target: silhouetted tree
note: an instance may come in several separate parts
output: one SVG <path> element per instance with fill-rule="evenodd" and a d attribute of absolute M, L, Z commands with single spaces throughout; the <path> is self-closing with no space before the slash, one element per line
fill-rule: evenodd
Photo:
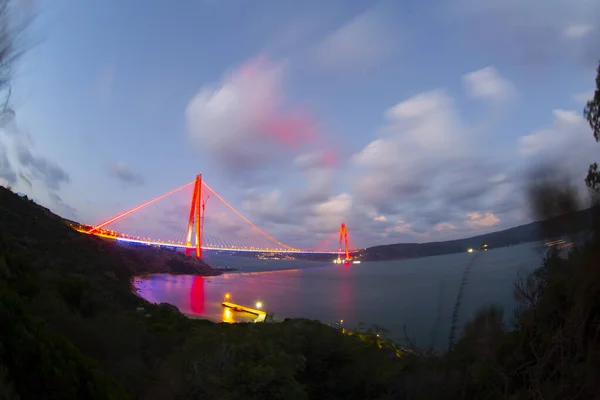
<path fill-rule="evenodd" d="M 540 239 L 545 239 L 554 238 L 569 233 L 574 233 L 577 229 L 573 221 L 560 219 L 558 221 L 555 217 L 571 214 L 581 208 L 580 200 L 577 195 L 577 191 L 572 185 L 571 181 L 568 176 L 562 175 L 560 171 L 557 167 L 548 164 L 537 167 L 530 172 L 530 177 L 527 189 L 528 202 L 532 218 L 540 223 Z"/>
<path fill-rule="evenodd" d="M 17 12 L 21 5 L 19 1 L 13 0 L 0 0 L 0 123 L 14 118 L 14 112 L 10 105 L 10 100 L 12 89 L 11 84 L 16 63 L 26 50 L 25 44 L 23 40 L 23 33 L 28 26 L 30 21 L 22 15 Z"/>
<path fill-rule="evenodd" d="M 596 141 L 600 141 L 600 62 L 597 69 L 596 86 L 594 96 L 591 100 L 588 101 L 584 109 L 584 115 L 588 122 L 593 132 L 594 137 Z M 600 172 L 598 168 L 598 163 L 593 163 L 589 168 L 586 183 L 588 187 L 595 191 L 600 191 Z"/>

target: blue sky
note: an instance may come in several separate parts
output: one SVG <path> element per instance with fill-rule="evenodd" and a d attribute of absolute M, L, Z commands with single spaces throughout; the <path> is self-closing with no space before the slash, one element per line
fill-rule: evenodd
<path fill-rule="evenodd" d="M 583 99 L 592 97 L 594 70 L 600 57 L 600 27 L 592 16 L 600 14 L 600 5 L 588 0 L 533 0 L 524 5 L 516 0 L 379 1 L 185 0 L 176 1 L 101 1 L 50 0 L 36 3 L 37 19 L 27 35 L 36 44 L 23 60 L 16 74 L 12 101 L 18 117 L 4 132 L 0 149 L 6 156 L 2 179 L 61 214 L 92 224 L 189 181 L 200 171 L 210 185 L 251 220 L 282 241 L 299 246 L 310 245 L 345 220 L 358 246 L 407 241 L 428 241 L 462 237 L 505 228 L 530 221 L 521 196 L 524 174 L 533 164 L 558 158 L 579 183 L 598 154 L 590 131 L 581 117 Z"/>

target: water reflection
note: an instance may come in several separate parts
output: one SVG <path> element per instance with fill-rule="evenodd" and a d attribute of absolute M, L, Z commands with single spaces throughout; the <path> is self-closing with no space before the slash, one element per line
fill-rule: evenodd
<path fill-rule="evenodd" d="M 252 321 L 256 316 L 221 307 L 228 292 L 232 303 L 253 307 L 261 300 L 264 310 L 278 318 L 312 318 L 331 324 L 344 320 L 346 326 L 353 327 L 361 321 L 367 325 L 377 323 L 388 329 L 401 340 L 406 326 L 412 339 L 422 340 L 422 345 L 430 346 L 433 331 L 442 338 L 448 332 L 453 304 L 465 264 L 473 254 L 463 253 L 456 255 L 397 261 L 358 264 L 349 266 L 328 264 L 324 266 L 277 271 L 232 273 L 208 278 L 185 276 L 154 275 L 136 279 L 135 284 L 140 295 L 152 303 L 165 302 L 175 305 L 184 314 L 226 323 Z M 541 257 L 528 245 L 488 251 L 478 260 L 471 273 L 459 317 L 460 327 L 483 305 L 494 303 L 506 308 L 508 316 L 513 305 L 512 284 L 518 272 L 530 271 L 539 265 Z M 447 282 L 444 293 L 440 293 L 439 281 Z M 245 259 L 238 257 L 240 264 L 247 263 Z M 288 262 L 281 262 L 284 267 L 289 267 Z"/>
<path fill-rule="evenodd" d="M 232 323 L 235 322 L 233 316 L 233 312 L 230 308 L 224 307 L 223 308 L 222 322 L 228 323 Z"/>
<path fill-rule="evenodd" d="M 344 265 L 340 265 L 341 273 L 339 277 L 335 281 L 334 289 L 335 291 L 335 301 L 338 317 L 336 320 L 354 320 L 355 316 L 354 309 L 355 309 L 353 291 L 353 281 L 352 269 Z"/>
<path fill-rule="evenodd" d="M 208 279 L 204 277 L 187 275 L 179 276 L 163 275 L 159 274 L 134 278 L 134 285 L 138 294 L 149 302 L 155 303 L 168 303 L 176 306 L 182 313 L 191 317 L 202 317 L 213 321 L 230 323 L 237 322 L 251 322 L 257 317 L 243 312 L 239 312 L 223 307 L 221 304 L 227 292 L 225 286 L 219 280 L 215 283 L 213 279 Z"/>
<path fill-rule="evenodd" d="M 205 305 L 204 282 L 204 277 L 194 276 L 193 281 L 190 292 L 190 307 L 193 314 L 201 316 L 205 313 Z"/>

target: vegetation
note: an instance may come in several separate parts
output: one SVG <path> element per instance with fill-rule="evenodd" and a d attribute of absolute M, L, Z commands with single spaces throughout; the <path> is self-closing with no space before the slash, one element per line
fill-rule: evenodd
<path fill-rule="evenodd" d="M 586 106 L 584 109 L 584 115 L 588 122 L 593 132 L 593 135 L 596 141 L 600 141 L 600 63 L 597 69 L 596 86 L 593 98 L 587 102 Z M 597 162 L 590 165 L 586 181 L 587 186 L 596 192 L 600 191 L 600 173 Z"/>

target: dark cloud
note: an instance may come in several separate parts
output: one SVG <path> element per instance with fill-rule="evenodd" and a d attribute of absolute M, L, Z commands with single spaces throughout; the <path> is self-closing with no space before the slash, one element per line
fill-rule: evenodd
<path fill-rule="evenodd" d="M 8 158 L 5 146 L 0 142 L 0 178 L 4 179 L 8 184 L 13 185 L 17 184 L 17 174 L 10 162 Z"/>
<path fill-rule="evenodd" d="M 34 156 L 28 148 L 23 143 L 19 143 L 16 148 L 17 158 L 20 164 L 29 174 L 32 178 L 42 180 L 50 191 L 55 191 L 59 190 L 62 184 L 70 182 L 70 178 L 68 173 L 58 165 L 48 160 L 41 156 Z"/>
<path fill-rule="evenodd" d="M 26 177 L 25 176 L 22 172 L 19 172 L 19 179 L 29 186 L 31 189 L 32 185 L 32 182 Z"/>
<path fill-rule="evenodd" d="M 556 63 L 578 63 L 585 66 L 594 65 L 597 61 L 600 38 L 598 31 L 596 15 L 600 15 L 600 3 L 586 0 L 533 0 L 529 1 L 495 0 L 482 1 L 474 0 L 456 0 L 451 3 L 451 11 L 444 14 L 446 18 L 451 18 L 451 23 L 455 25 L 458 17 L 461 21 L 461 30 L 465 37 L 464 43 L 475 47 L 477 51 L 484 54 L 493 51 L 492 56 L 509 57 L 522 65 L 547 66 Z"/>
<path fill-rule="evenodd" d="M 55 212 L 65 217 L 73 219 L 77 217 L 77 213 L 76 209 L 67 204 L 58 193 L 62 185 L 70 182 L 70 178 L 67 172 L 59 166 L 43 157 L 32 154 L 26 143 L 31 143 L 30 139 L 25 135 L 21 135 L 19 130 L 15 129 L 9 133 L 15 145 L 11 148 L 14 152 L 17 162 L 13 168 L 8 158 L 8 150 L 4 144 L 0 141 L 0 178 L 4 179 L 10 184 L 16 186 L 21 182 L 33 189 L 32 178 L 43 182 L 46 189 L 50 203 L 48 206 Z"/>
<path fill-rule="evenodd" d="M 52 191 L 48 193 L 50 200 L 54 206 L 53 211 L 63 217 L 70 219 L 77 219 L 78 215 L 77 210 L 73 207 L 64 202 L 60 195 Z"/>
<path fill-rule="evenodd" d="M 138 186 L 144 184 L 145 181 L 142 175 L 133 171 L 123 164 L 119 163 L 116 163 L 109 166 L 109 174 L 114 178 L 125 184 Z"/>
<path fill-rule="evenodd" d="M 284 205 L 283 193 L 279 190 L 275 190 L 265 193 L 260 193 L 254 190 L 247 192 L 241 206 L 253 220 L 258 221 L 262 224 L 292 224 L 298 215 L 293 211 L 298 209 L 291 208 L 288 210 Z"/>

